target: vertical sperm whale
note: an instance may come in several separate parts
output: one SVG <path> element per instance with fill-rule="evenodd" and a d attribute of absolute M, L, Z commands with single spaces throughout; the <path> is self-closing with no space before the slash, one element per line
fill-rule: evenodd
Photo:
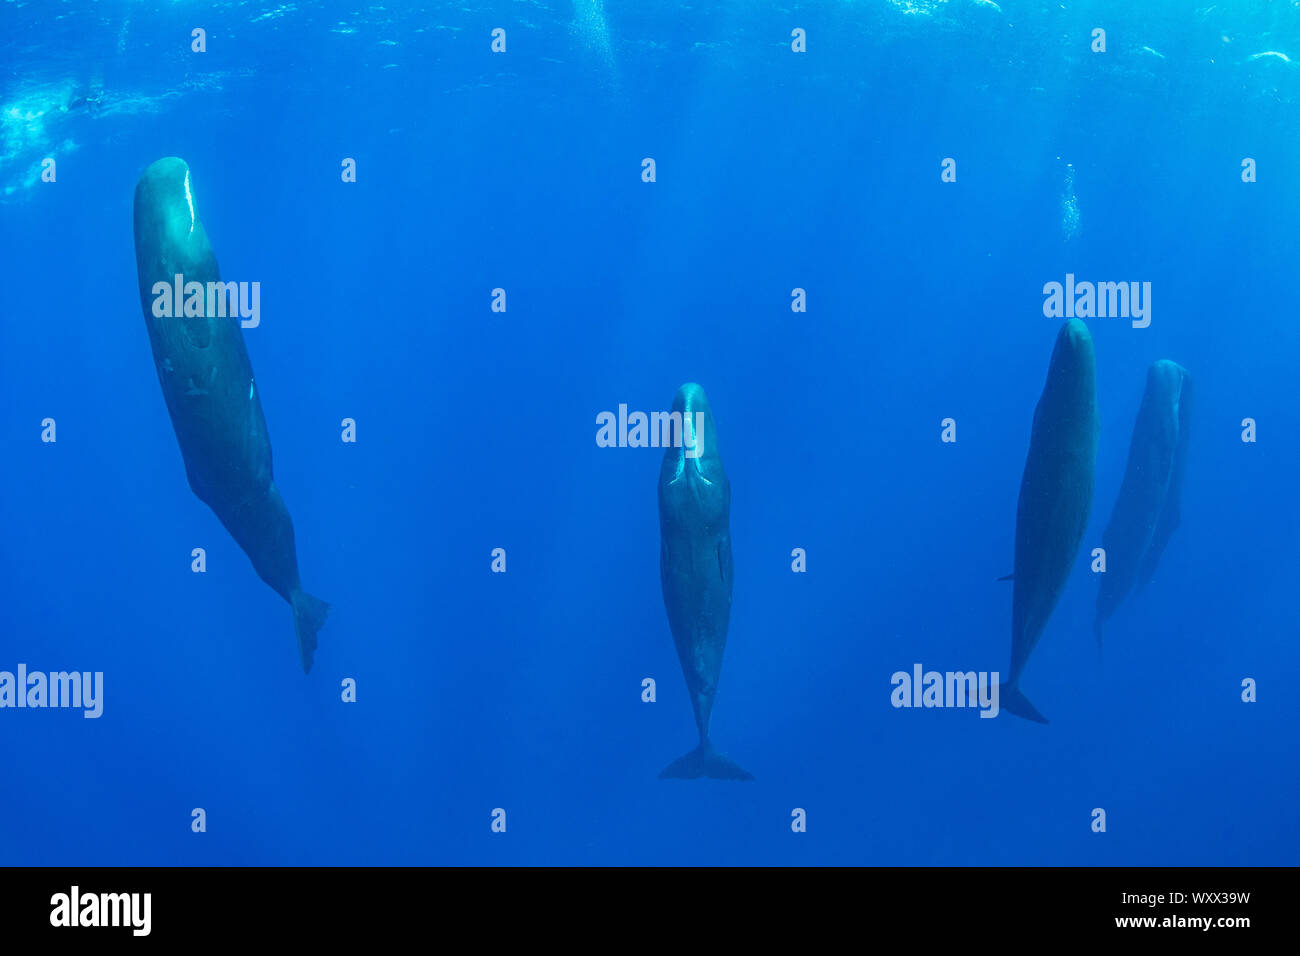
<path fill-rule="evenodd" d="M 1073 318 L 1061 326 L 1052 355 L 1046 382 L 1034 414 L 1029 448 L 1019 493 L 1015 540 L 1012 642 L 1009 678 L 999 690 L 1002 707 L 1016 715 L 1042 723 L 1048 723 L 1018 688 L 1020 677 L 1068 580 L 1089 518 L 1093 493 L 1098 430 L 1093 343 L 1085 324 Z"/>
<path fill-rule="evenodd" d="M 729 525 L 731 489 L 719 454 L 713 417 L 703 388 L 690 382 L 678 390 L 671 410 L 682 418 L 681 443 L 665 450 L 658 486 L 661 539 L 661 583 L 666 611 L 694 712 L 700 745 L 661 771 L 660 778 L 754 779 L 749 773 L 714 749 L 709 736 L 709 726 L 726 642 L 733 587 L 733 569 Z"/>
<path fill-rule="evenodd" d="M 213 307 L 215 296 L 207 295 L 199 315 L 183 315 L 178 301 L 175 310 L 157 308 L 158 296 L 175 282 L 220 283 L 219 268 L 198 213 L 190 170 L 184 161 L 170 156 L 152 163 L 138 180 L 134 197 L 134 233 L 140 298 L 158 378 L 179 445 L 191 491 L 212 510 L 251 561 L 259 577 L 291 605 L 303 671 L 310 672 L 319 629 L 323 626 L 330 606 L 302 590 L 291 518 L 273 479 L 271 445 L 238 318 Z"/>
<path fill-rule="evenodd" d="M 1181 491 L 1188 443 L 1191 396 L 1191 379 L 1188 371 L 1173 361 L 1161 359 L 1149 368 L 1145 389 L 1133 431 L 1125 473 L 1112 515 L 1101 540 L 1106 554 L 1106 572 L 1102 575 L 1096 604 L 1095 633 L 1100 645 L 1103 626 L 1130 593 L 1141 589 L 1152 576 L 1161 555 L 1180 518 Z"/>

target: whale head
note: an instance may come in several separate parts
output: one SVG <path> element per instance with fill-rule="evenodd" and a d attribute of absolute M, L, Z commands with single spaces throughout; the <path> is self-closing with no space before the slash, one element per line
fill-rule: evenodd
<path fill-rule="evenodd" d="M 197 232 L 202 236 L 202 227 L 198 217 L 190 168 L 184 160 L 176 157 L 166 157 L 153 162 L 141 176 L 136 187 L 136 215 L 147 214 L 170 241 L 181 242 L 190 239 Z"/>
<path fill-rule="evenodd" d="M 1148 389 L 1158 390 L 1167 400 L 1177 415 L 1183 392 L 1190 386 L 1190 376 L 1186 369 L 1172 360 L 1160 359 L 1153 363 L 1148 372 Z"/>
<path fill-rule="evenodd" d="M 687 383 L 678 390 L 672 406 L 672 412 L 681 422 L 681 441 L 666 449 L 660 478 L 671 486 L 685 481 L 691 485 L 706 487 L 725 484 L 726 477 L 718 447 L 716 431 L 708 400 L 702 387 L 694 383 Z"/>
<path fill-rule="evenodd" d="M 678 390 L 671 409 L 681 420 L 680 440 L 665 448 L 659 482 L 661 515 L 671 519 L 710 527 L 725 526 L 729 516 L 730 488 L 719 451 L 713 417 L 703 389 L 696 383 L 687 383 Z"/>
<path fill-rule="evenodd" d="M 1093 345 L 1091 336 L 1085 323 L 1077 319 L 1069 319 L 1064 323 L 1059 331 L 1051 362 L 1053 366 L 1072 374 L 1089 369 L 1094 365 Z"/>
<path fill-rule="evenodd" d="M 156 287 L 161 283 L 179 290 L 181 286 L 172 286 L 176 275 L 183 276 L 183 283 L 219 281 L 219 268 L 198 213 L 196 195 L 190 169 L 185 161 L 176 157 L 167 157 L 151 163 L 139 178 L 135 189 L 133 211 L 135 246 L 141 305 L 152 336 L 172 350 L 184 345 L 194 349 L 207 349 L 211 343 L 212 323 L 205 317 L 193 317 L 180 322 L 180 302 L 173 298 L 170 315 L 154 313 L 152 307 L 156 296 L 166 291 Z"/>
<path fill-rule="evenodd" d="M 1092 338 L 1085 324 L 1077 319 L 1070 319 L 1063 324 L 1058 333 L 1050 362 L 1046 384 L 1035 412 L 1035 429 L 1042 418 L 1054 422 L 1068 422 L 1095 429 L 1096 407 L 1095 382 L 1095 356 Z"/>

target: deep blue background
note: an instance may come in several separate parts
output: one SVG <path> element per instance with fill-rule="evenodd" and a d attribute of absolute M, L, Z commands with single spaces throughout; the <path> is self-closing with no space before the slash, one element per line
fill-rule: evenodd
<path fill-rule="evenodd" d="M 755 11 L 752 4 L 498 3 L 473 14 L 453 5 L 102 3 L 0 2 L 0 448 L 0 669 L 105 671 L 105 712 L 0 710 L 0 864 L 534 863 L 1293 864 L 1297 862 L 1295 543 L 1298 537 L 1295 283 L 1300 67 L 1256 52 L 1299 53 L 1300 15 L 1292 5 L 1198 13 L 1195 4 L 834 3 Z M 290 614 L 187 486 L 139 314 L 131 226 L 131 189 L 144 166 L 165 154 L 185 157 L 224 278 L 262 282 L 262 327 L 245 333 L 273 442 L 276 478 L 295 518 L 304 587 L 334 605 L 311 676 L 300 673 Z M 1023 680 L 1050 727 L 956 710 L 893 710 L 889 677 L 897 669 L 1006 670 L 1012 546 L 1020 471 L 1057 324 L 1042 315 L 1042 284 L 1065 275 L 1154 283 L 1151 328 L 1095 319 L 1101 434 L 1094 513 L 1075 573 Z M 656 450 L 596 448 L 594 416 L 607 408 L 664 409 L 689 379 L 708 390 L 733 491 L 734 607 L 712 736 L 757 782 L 659 782 L 656 772 L 694 744 L 694 730 L 659 591 Z M 1115 500 L 1148 364 L 1165 356 L 1190 368 L 1198 388 L 1183 521 L 1149 590 L 1114 619 L 1101 661 L 1090 632 L 1096 584 L 1086 565 Z M 1074 165 L 1080 229 L 1068 239 L 1061 221 L 1066 162 Z M 76 88 L 102 88 L 99 106 L 60 111 Z M 56 184 L 35 181 L 44 156 L 58 159 Z M 958 420 L 958 444 L 940 444 L 940 419 Z M 508 549 L 508 574 L 489 573 L 492 548 Z M 208 30 L 208 53 L 189 52 L 191 27 Z M 1242 678 L 1259 681 L 1259 703 L 1239 702 Z M 194 546 L 208 549 L 208 574 L 188 570 Z M 940 183 L 941 158 L 957 158 L 958 183 Z M 342 157 L 358 159 L 359 182 L 339 181 Z M 808 289 L 808 314 L 789 311 L 792 288 Z M 808 810 L 808 833 L 790 833 L 791 808 Z M 489 832 L 492 808 L 507 808 L 508 833 Z M 807 549 L 808 573 L 790 573 L 791 548 Z M 191 808 L 207 809 L 208 833 L 190 833 Z M 1244 156 L 1258 160 L 1259 183 L 1239 181 Z M 1092 27 L 1108 29 L 1108 52 L 1089 51 Z M 343 417 L 358 421 L 358 444 L 338 440 Z M 340 703 L 342 678 L 358 680 L 359 702 Z M 794 26 L 809 31 L 806 55 L 788 48 Z M 488 310 L 495 286 L 507 288 L 509 312 Z M 509 31 L 506 55 L 488 50 L 496 26 Z M 644 676 L 658 680 L 658 703 L 640 702 Z M 1090 832 L 1092 808 L 1107 809 L 1108 833 Z M 58 420 L 57 444 L 39 441 L 44 417 Z M 1258 443 L 1239 441 L 1246 416 L 1259 421 Z M 644 156 L 657 159 L 658 182 L 640 182 Z"/>

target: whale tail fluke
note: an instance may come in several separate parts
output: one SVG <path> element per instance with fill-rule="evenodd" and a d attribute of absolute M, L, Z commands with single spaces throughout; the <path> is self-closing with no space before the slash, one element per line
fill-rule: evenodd
<path fill-rule="evenodd" d="M 1042 724 L 1048 724 L 1048 720 L 1041 714 L 1021 691 L 1014 685 L 1010 683 L 1002 683 L 999 690 L 999 704 L 1000 708 L 1022 718 Z"/>
<path fill-rule="evenodd" d="M 706 739 L 700 746 L 673 762 L 658 774 L 660 779 L 697 779 L 703 777 L 728 780 L 749 781 L 755 778 L 736 763 L 714 749 L 711 743 Z"/>
<path fill-rule="evenodd" d="M 292 605 L 301 661 L 304 673 L 309 673 L 313 662 L 314 652 L 317 646 L 317 633 L 324 625 L 330 609 L 329 604 L 299 589 L 292 593 Z"/>

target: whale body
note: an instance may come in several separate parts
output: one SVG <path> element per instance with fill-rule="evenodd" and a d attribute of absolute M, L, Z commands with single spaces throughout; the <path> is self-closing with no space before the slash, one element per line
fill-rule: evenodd
<path fill-rule="evenodd" d="M 1050 362 L 1046 383 L 1035 410 L 1029 448 L 1018 499 L 1013 580 L 1012 644 L 1009 677 L 1000 689 L 1001 706 L 1013 714 L 1041 723 L 1048 722 L 1019 690 L 1019 679 L 1062 593 L 1075 562 L 1091 510 L 1098 436 L 1094 351 L 1090 335 L 1084 323 L 1072 318 L 1060 328 Z"/>
<path fill-rule="evenodd" d="M 733 587 L 733 567 L 729 526 L 730 486 L 718 451 L 716 431 L 707 399 L 701 386 L 690 382 L 679 389 L 671 410 L 682 418 L 681 447 L 668 447 L 664 453 L 658 487 L 661 540 L 661 583 L 668 619 L 694 712 L 700 746 L 663 769 L 660 778 L 754 779 L 749 773 L 714 749 L 709 737 L 709 725 L 727 637 Z M 696 421 L 702 422 L 702 429 L 696 434 Z"/>
<path fill-rule="evenodd" d="M 191 490 L 212 510 L 251 561 L 259 577 L 292 606 L 302 668 L 309 673 L 319 632 L 330 607 L 301 589 L 292 519 L 273 479 L 270 440 L 237 314 L 182 316 L 179 302 L 173 315 L 159 317 L 155 303 L 162 285 L 171 286 L 179 273 L 186 284 L 220 282 L 219 268 L 198 213 L 190 169 L 183 160 L 169 156 L 150 165 L 139 179 L 134 195 L 134 231 L 140 298 L 158 378 L 179 445 Z"/>
<path fill-rule="evenodd" d="M 1103 626 L 1129 594 L 1141 590 L 1153 575 L 1158 561 L 1180 520 L 1181 493 L 1187 453 L 1191 397 L 1191 379 L 1187 370 L 1173 361 L 1161 359 L 1149 368 L 1145 389 L 1133 431 L 1125 473 L 1112 515 L 1101 540 L 1106 556 L 1106 571 L 1101 577 L 1094 628 L 1099 644 Z"/>

